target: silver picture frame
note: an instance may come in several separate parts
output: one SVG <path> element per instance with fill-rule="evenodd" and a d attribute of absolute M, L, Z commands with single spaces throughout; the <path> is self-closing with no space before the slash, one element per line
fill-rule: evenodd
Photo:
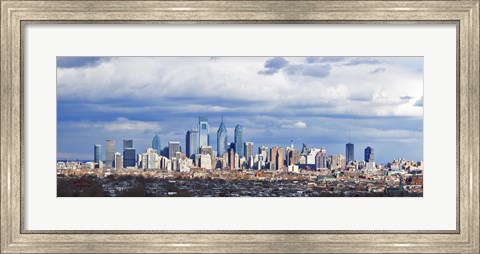
<path fill-rule="evenodd" d="M 1 0 L 1 109 L 0 137 L 1 203 L 1 253 L 235 253 L 438 253 L 480 253 L 479 178 L 480 127 L 479 46 L 479 1 L 356 1 L 180 1 L 176 0 L 170 1 L 15 1 Z M 267 24 L 271 23 L 290 24 L 300 23 L 357 24 L 455 24 L 457 28 L 457 95 L 457 230 L 447 231 L 107 231 L 30 231 L 24 229 L 24 187 L 24 151 L 23 46 L 25 25 L 32 23 L 51 24 L 150 24 L 154 23 L 231 24 Z"/>

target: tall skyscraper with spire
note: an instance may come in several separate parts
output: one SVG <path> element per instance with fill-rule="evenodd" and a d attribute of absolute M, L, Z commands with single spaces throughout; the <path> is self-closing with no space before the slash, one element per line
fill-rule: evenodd
<path fill-rule="evenodd" d="M 157 135 L 155 135 L 152 140 L 152 148 L 156 150 L 157 154 L 160 154 L 161 149 L 161 145 L 159 136 Z"/>
<path fill-rule="evenodd" d="M 199 145 L 200 147 L 205 146 L 209 146 L 209 129 L 208 118 L 204 116 L 200 116 L 199 119 Z"/>
<path fill-rule="evenodd" d="M 349 143 L 346 144 L 346 164 L 347 164 L 352 161 L 354 161 L 354 144 L 349 142 Z"/>
<path fill-rule="evenodd" d="M 237 125 L 235 128 L 234 138 L 235 146 L 235 150 L 239 157 L 243 157 L 244 156 L 244 152 L 243 135 L 243 129 L 241 125 Z"/>
<path fill-rule="evenodd" d="M 222 116 L 222 120 L 218 129 L 217 134 L 217 156 L 220 157 L 227 151 L 227 130 L 223 121 L 223 117 Z"/>

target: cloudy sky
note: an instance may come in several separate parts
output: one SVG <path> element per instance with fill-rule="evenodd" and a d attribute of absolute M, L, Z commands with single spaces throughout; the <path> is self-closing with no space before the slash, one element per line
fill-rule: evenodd
<path fill-rule="evenodd" d="M 255 152 L 260 145 L 273 146 L 289 146 L 292 139 L 298 149 L 304 142 L 310 147 L 325 147 L 328 154 L 345 153 L 345 143 L 350 141 L 355 144 L 355 159 L 362 160 L 364 147 L 371 146 L 375 149 L 376 162 L 387 162 L 400 157 L 415 160 L 423 160 L 423 57 L 57 57 L 57 159 L 93 160 L 93 144 L 101 144 L 105 148 L 105 139 L 117 139 L 117 151 L 122 151 L 122 139 L 133 139 L 138 154 L 151 146 L 151 140 L 156 133 L 160 136 L 162 146 L 166 146 L 169 141 L 180 141 L 185 151 L 185 132 L 198 123 L 198 116 L 207 116 L 210 124 L 210 142 L 216 150 L 216 132 L 223 115 L 228 133 L 228 142 L 233 141 L 233 130 L 236 124 L 242 124 L 244 132 L 244 141 L 254 142 Z"/>

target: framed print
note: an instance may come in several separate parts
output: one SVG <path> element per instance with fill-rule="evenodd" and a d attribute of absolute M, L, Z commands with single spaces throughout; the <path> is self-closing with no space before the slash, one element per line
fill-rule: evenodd
<path fill-rule="evenodd" d="M 258 252 L 262 253 L 427 252 L 479 253 L 478 173 L 479 165 L 479 1 L 64 1 L 1 1 L 1 253 L 79 253 Z"/>

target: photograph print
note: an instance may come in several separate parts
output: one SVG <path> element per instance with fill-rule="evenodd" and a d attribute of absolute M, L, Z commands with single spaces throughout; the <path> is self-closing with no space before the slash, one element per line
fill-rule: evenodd
<path fill-rule="evenodd" d="M 57 197 L 327 197 L 423 197 L 423 56 L 384 57 L 368 56 L 279 56 L 256 57 L 216 56 L 194 57 L 58 56 L 56 68 L 57 106 L 57 158 L 56 163 Z"/>

